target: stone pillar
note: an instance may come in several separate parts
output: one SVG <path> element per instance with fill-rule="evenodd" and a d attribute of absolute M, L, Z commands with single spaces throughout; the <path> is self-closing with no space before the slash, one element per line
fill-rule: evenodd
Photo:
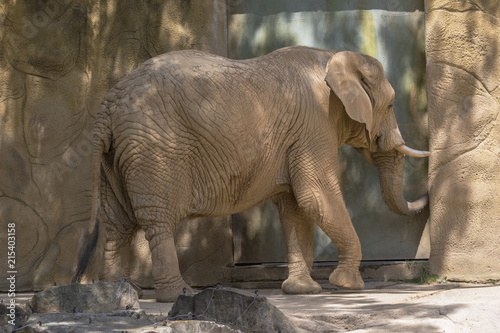
<path fill-rule="evenodd" d="M 500 101 L 500 5 L 498 1 L 480 0 L 470 1 L 426 0 L 426 11 L 427 89 L 431 155 L 429 163 L 431 252 L 430 263 L 432 272 L 454 280 L 481 281 L 500 278 L 500 125 L 499 121 Z"/>

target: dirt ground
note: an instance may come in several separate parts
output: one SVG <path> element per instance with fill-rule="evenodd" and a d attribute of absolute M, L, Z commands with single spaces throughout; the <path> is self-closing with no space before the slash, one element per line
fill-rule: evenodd
<path fill-rule="evenodd" d="M 291 319 L 294 324 L 305 332 L 462 332 L 500 332 L 500 285 L 488 284 L 448 283 L 424 285 L 407 283 L 387 282 L 367 282 L 364 290 L 360 291 L 335 290 L 325 283 L 323 293 L 315 295 L 284 295 L 280 289 L 267 289 L 259 290 L 259 294 L 265 296 L 287 316 Z M 145 290 L 144 295 L 140 302 L 141 309 L 145 311 L 150 319 L 166 317 L 173 304 L 156 302 L 153 290 Z M 129 332 L 154 332 L 150 323 L 143 327 L 130 328 Z M 21 304 L 30 298 L 32 294 L 17 295 L 17 303 Z M 0 298 L 5 300 L 8 296 L 1 293 Z"/>
<path fill-rule="evenodd" d="M 486 284 L 447 283 L 426 285 L 390 282 L 368 282 L 363 291 L 352 291 L 329 289 L 331 286 L 325 284 L 323 293 L 316 295 L 285 295 L 278 289 L 259 290 L 260 294 L 265 296 L 298 326 L 306 332 L 473 332 L 500 332 L 500 285 Z M 154 303 L 154 292 L 147 290 L 140 306 L 148 313 L 167 314 L 172 304 Z"/>

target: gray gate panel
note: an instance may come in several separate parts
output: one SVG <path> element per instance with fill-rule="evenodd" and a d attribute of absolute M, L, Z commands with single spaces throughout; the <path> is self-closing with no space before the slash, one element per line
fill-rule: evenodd
<path fill-rule="evenodd" d="M 402 134 L 408 144 L 418 149 L 427 149 L 428 137 L 425 88 L 424 7 L 423 1 L 335 1 L 330 0 L 300 1 L 275 1 L 259 0 L 253 1 L 229 0 L 228 52 L 231 58 L 239 59 L 248 58 L 268 53 L 278 48 L 293 45 L 302 45 L 322 48 L 357 51 L 371 55 L 382 61 L 387 77 L 396 91 L 395 112 Z M 353 147 L 343 146 L 340 151 L 339 162 L 341 169 L 340 177 L 344 196 L 352 220 L 361 241 L 364 260 L 412 259 L 428 257 L 428 235 L 424 230 L 428 217 L 428 210 L 416 216 L 399 216 L 389 211 L 381 197 L 377 171 Z M 240 214 L 233 219 L 235 263 L 252 263 L 286 261 L 286 256 L 284 240 L 276 209 L 272 203 L 267 203 L 262 206 Z M 405 194 L 408 200 L 415 199 L 427 190 L 427 160 L 407 158 L 405 170 Z M 315 261 L 337 260 L 337 251 L 323 232 L 316 227 L 315 236 Z"/>

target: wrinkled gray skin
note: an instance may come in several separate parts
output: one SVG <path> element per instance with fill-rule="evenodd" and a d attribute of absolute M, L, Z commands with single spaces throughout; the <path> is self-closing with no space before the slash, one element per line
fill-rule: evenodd
<path fill-rule="evenodd" d="M 313 227 L 316 223 L 332 240 L 339 252 L 339 264 L 330 277 L 331 284 L 348 289 L 362 289 L 364 284 L 359 272 L 361 246 L 345 206 L 338 180 L 338 148 L 345 143 L 364 150 L 369 160 L 378 167 L 383 196 L 390 209 L 399 214 L 418 213 L 427 204 L 427 195 L 412 203 L 407 203 L 402 194 L 404 155 L 395 148 L 405 148 L 393 111 L 394 91 L 384 75 L 382 65 L 373 58 L 353 52 L 339 52 L 292 46 L 254 59 L 236 61 L 195 51 L 172 52 L 150 59 L 120 82 L 106 94 L 97 116 L 94 134 L 94 168 L 93 207 L 91 225 L 80 244 L 88 244 L 97 225 L 100 192 L 109 220 L 104 271 L 109 279 L 126 273 L 127 265 L 118 260 L 136 227 L 143 227 L 152 253 L 154 286 L 159 301 L 171 301 L 187 286 L 180 274 L 173 237 L 176 226 L 183 219 L 220 216 L 236 213 L 270 199 L 277 204 L 287 244 L 289 276 L 281 288 L 287 293 L 317 293 L 322 289 L 310 276 L 313 260 Z M 85 269 L 84 259 L 80 264 L 76 281 Z M 418 151 L 414 155 L 429 155 Z M 111 265 L 120 262 L 119 269 Z"/>

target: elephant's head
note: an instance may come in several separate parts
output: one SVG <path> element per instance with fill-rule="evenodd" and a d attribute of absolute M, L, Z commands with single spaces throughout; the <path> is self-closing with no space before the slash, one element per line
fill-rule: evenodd
<path fill-rule="evenodd" d="M 326 70 L 326 81 L 333 92 L 343 104 L 347 115 L 352 119 L 366 127 L 363 149 L 369 161 L 378 168 L 382 194 L 386 203 L 391 210 L 399 214 L 414 214 L 420 212 L 428 202 L 428 194 L 413 202 L 408 202 L 404 199 L 403 190 L 404 156 L 422 157 L 429 156 L 429 152 L 415 150 L 406 146 L 398 127 L 393 109 L 393 104 L 395 95 L 394 90 L 386 78 L 381 64 L 374 58 L 354 52 L 343 51 L 337 53 L 330 58 Z"/>

